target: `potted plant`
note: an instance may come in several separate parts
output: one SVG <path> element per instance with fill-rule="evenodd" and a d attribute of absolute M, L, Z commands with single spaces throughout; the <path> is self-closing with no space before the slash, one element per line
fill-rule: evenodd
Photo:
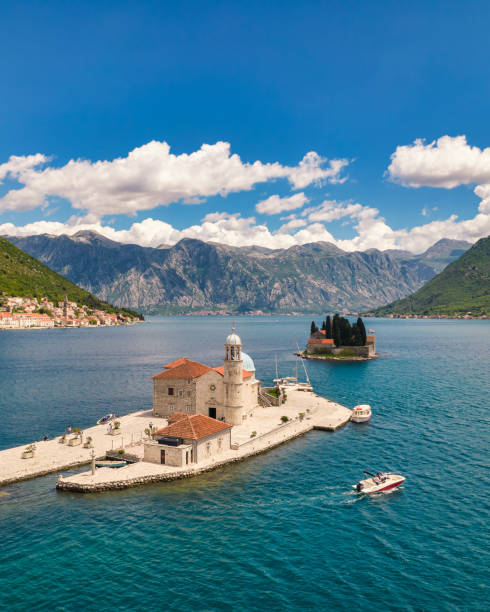
<path fill-rule="evenodd" d="M 120 435 L 121 433 L 121 425 L 120 421 L 114 421 L 113 426 L 110 432 L 112 436 L 113 435 Z"/>
<path fill-rule="evenodd" d="M 35 444 L 29 444 L 24 450 L 22 454 L 22 458 L 24 459 L 33 458 L 36 448 Z"/>
<path fill-rule="evenodd" d="M 66 433 L 65 433 L 60 437 L 59 442 L 59 443 L 64 444 L 66 441 Z"/>
<path fill-rule="evenodd" d="M 256 431 L 252 431 L 250 437 L 252 438 L 256 436 L 257 434 L 257 432 Z"/>
<path fill-rule="evenodd" d="M 73 433 L 73 437 L 69 439 L 68 444 L 69 446 L 73 446 L 81 444 L 82 441 L 81 436 L 81 431 L 79 427 L 75 427 L 77 428 L 73 428 L 72 433 Z"/>
<path fill-rule="evenodd" d="M 289 421 L 289 418 L 287 416 L 283 415 L 282 417 L 281 415 L 281 419 L 282 423 L 285 423 Z"/>
<path fill-rule="evenodd" d="M 83 446 L 85 447 L 83 448 L 93 448 L 92 440 L 93 442 L 93 440 L 91 436 L 88 436 Z"/>

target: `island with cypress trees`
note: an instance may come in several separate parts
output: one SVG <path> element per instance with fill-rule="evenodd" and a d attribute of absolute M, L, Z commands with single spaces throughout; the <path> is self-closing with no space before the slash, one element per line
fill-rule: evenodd
<path fill-rule="evenodd" d="M 356 322 L 352 323 L 345 317 L 336 314 L 332 316 L 327 314 L 320 330 L 314 321 L 311 322 L 310 335 L 307 345 L 306 350 L 301 353 L 302 356 L 311 359 L 317 359 L 351 361 L 364 361 L 376 357 L 375 334 L 368 335 L 361 317 L 358 317 Z"/>

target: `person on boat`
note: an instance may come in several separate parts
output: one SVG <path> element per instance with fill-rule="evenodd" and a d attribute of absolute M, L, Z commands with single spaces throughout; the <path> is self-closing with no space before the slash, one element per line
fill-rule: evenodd
<path fill-rule="evenodd" d="M 379 474 L 376 474 L 373 479 L 375 484 L 377 485 L 380 484 L 380 479 L 378 475 Z"/>

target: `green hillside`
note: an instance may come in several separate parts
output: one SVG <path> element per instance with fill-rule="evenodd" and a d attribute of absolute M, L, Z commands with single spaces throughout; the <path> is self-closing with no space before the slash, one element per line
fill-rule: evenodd
<path fill-rule="evenodd" d="M 469 312 L 474 316 L 490 315 L 490 236 L 480 240 L 467 251 L 457 260 L 450 265 L 416 292 L 403 299 L 399 300 L 380 308 L 375 311 L 375 316 L 385 316 L 389 314 L 439 315 L 463 315 Z"/>
<path fill-rule="evenodd" d="M 69 300 L 88 307 L 92 309 L 96 308 L 111 313 L 119 313 L 141 318 L 140 314 L 128 309 L 116 308 L 109 304 L 100 300 L 91 294 L 72 283 L 15 246 L 5 239 L 0 238 L 0 294 L 18 297 L 30 297 L 41 298 L 45 296 L 51 301 L 55 302 L 62 301 L 66 295 Z"/>

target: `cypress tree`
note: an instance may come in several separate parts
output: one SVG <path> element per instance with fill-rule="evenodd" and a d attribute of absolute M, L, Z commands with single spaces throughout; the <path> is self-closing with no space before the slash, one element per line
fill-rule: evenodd
<path fill-rule="evenodd" d="M 324 320 L 322 323 L 322 326 L 321 328 L 324 332 L 326 329 L 326 325 Z"/>
<path fill-rule="evenodd" d="M 326 338 L 333 338 L 332 327 L 332 323 L 330 315 L 327 315 L 326 322 Z"/>
<path fill-rule="evenodd" d="M 362 341 L 361 331 L 359 325 L 355 322 L 352 326 L 352 336 L 353 346 L 363 346 Z"/>
<path fill-rule="evenodd" d="M 341 345 L 340 327 L 339 324 L 339 315 L 335 314 L 333 318 L 332 327 L 332 337 L 334 341 L 335 346 L 338 347 Z"/>
<path fill-rule="evenodd" d="M 345 317 L 341 317 L 339 322 L 340 332 L 340 338 L 342 346 L 350 346 L 352 343 L 352 331 L 351 326 L 349 322 Z"/>
<path fill-rule="evenodd" d="M 318 329 L 315 323 L 315 321 L 312 321 L 311 324 L 310 331 L 310 335 L 314 334 Z"/>
<path fill-rule="evenodd" d="M 361 346 L 365 346 L 366 344 L 366 330 L 363 322 L 360 316 L 357 320 L 357 326 L 359 327 L 361 339 Z"/>

